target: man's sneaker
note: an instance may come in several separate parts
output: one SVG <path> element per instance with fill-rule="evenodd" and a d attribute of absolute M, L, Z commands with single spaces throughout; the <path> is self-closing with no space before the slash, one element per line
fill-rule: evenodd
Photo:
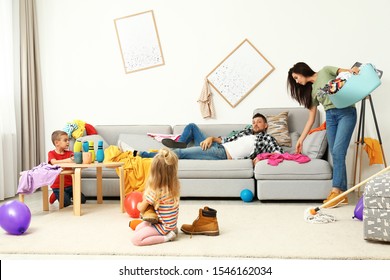
<path fill-rule="evenodd" d="M 169 138 L 164 138 L 166 139 L 162 139 L 162 144 L 167 147 L 170 148 L 186 148 L 187 146 L 188 145 L 184 142 L 177 142 Z"/>
<path fill-rule="evenodd" d="M 52 204 L 57 200 L 57 199 L 54 192 L 52 193 L 51 194 L 49 199 L 49 203 Z"/>
<path fill-rule="evenodd" d="M 154 209 L 152 205 L 149 205 L 141 216 L 143 221 L 147 221 L 151 223 L 152 224 L 157 224 L 158 222 L 158 218 L 157 214 Z"/>
<path fill-rule="evenodd" d="M 334 201 L 328 205 L 323 208 L 332 208 L 336 207 L 340 205 L 347 205 L 348 203 L 348 198 L 347 196 L 343 196 L 338 199 Z M 340 193 L 334 192 L 332 191 L 326 200 L 323 201 L 324 204 L 331 200 L 340 195 Z"/>
<path fill-rule="evenodd" d="M 197 219 L 191 224 L 183 224 L 180 230 L 186 234 L 197 235 L 202 235 L 215 236 L 219 235 L 219 228 L 217 218 L 216 216 L 217 212 L 215 209 L 210 208 L 206 206 L 202 209 L 199 209 L 199 215 Z"/>

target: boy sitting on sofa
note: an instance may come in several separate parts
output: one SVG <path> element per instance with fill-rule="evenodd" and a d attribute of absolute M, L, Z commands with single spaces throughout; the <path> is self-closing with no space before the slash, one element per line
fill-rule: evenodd
<path fill-rule="evenodd" d="M 266 133 L 268 126 L 266 117 L 260 113 L 256 113 L 252 118 L 252 127 L 246 128 L 228 137 L 206 137 L 196 124 L 191 123 L 186 126 L 177 142 L 171 139 L 163 139 L 162 143 L 169 148 L 173 148 L 179 159 L 219 160 L 230 159 L 239 159 L 248 158 L 252 159 L 255 165 L 258 160 L 256 156 L 262 153 L 284 153 L 283 149 L 279 145 L 273 136 Z M 140 151 L 136 154 L 142 157 L 154 157 L 155 153 Z M 186 148 L 192 140 L 195 146 Z"/>

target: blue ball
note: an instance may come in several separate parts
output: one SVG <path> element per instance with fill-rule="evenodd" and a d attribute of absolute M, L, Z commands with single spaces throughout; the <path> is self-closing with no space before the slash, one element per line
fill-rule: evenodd
<path fill-rule="evenodd" d="M 254 196 L 252 192 L 248 189 L 245 189 L 241 191 L 240 195 L 241 199 L 245 202 L 250 202 L 252 201 Z"/>

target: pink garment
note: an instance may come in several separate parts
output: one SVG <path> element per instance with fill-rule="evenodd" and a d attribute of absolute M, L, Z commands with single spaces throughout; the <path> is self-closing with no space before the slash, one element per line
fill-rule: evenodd
<path fill-rule="evenodd" d="M 20 178 L 17 193 L 24 194 L 30 194 L 36 191 L 40 187 L 48 185 L 52 185 L 59 174 L 61 173 L 62 169 L 57 165 L 53 165 L 46 163 L 41 163 L 41 164 L 28 171 L 23 171 Z"/>
<path fill-rule="evenodd" d="M 311 160 L 308 156 L 301 154 L 278 153 L 277 153 L 260 153 L 262 154 L 258 154 L 256 158 L 260 160 L 263 160 L 268 159 L 268 164 L 273 166 L 277 166 L 277 165 L 285 160 L 292 160 L 300 164 L 309 162 Z"/>
<path fill-rule="evenodd" d="M 165 242 L 164 237 L 164 236 L 159 233 L 154 226 L 153 226 L 148 222 L 144 221 L 138 225 L 135 230 L 135 234 L 132 239 L 132 243 L 137 246 L 153 245 L 156 244 L 163 243 Z"/>
<path fill-rule="evenodd" d="M 180 134 L 176 135 L 172 134 L 168 134 L 152 133 L 147 133 L 147 135 L 151 137 L 160 142 L 164 139 L 167 138 L 171 139 L 175 141 L 177 141 L 181 135 Z"/>

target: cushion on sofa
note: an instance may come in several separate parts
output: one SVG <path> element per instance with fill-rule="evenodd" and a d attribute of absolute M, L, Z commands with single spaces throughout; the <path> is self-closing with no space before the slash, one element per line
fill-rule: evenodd
<path fill-rule="evenodd" d="M 290 147 L 292 146 L 291 139 L 288 127 L 288 111 L 275 115 L 266 115 L 267 120 L 268 122 L 268 126 L 267 133 L 271 135 L 275 138 L 279 145 L 283 146 Z"/>
<path fill-rule="evenodd" d="M 162 143 L 156 140 L 149 136 L 145 133 L 146 134 L 120 134 L 118 138 L 118 143 L 120 143 L 122 147 L 130 147 L 136 149 L 134 150 L 143 151 L 148 151 L 151 149 L 160 149 L 163 147 Z"/>
<path fill-rule="evenodd" d="M 201 179 L 209 178 L 228 179 L 251 178 L 253 177 L 253 167 L 252 160 L 248 159 L 232 160 L 186 160 L 183 159 L 179 160 L 178 173 L 180 179 L 194 178 Z"/>
<path fill-rule="evenodd" d="M 313 133 L 309 134 L 303 142 L 302 153 L 313 159 L 319 159 L 323 157 L 326 151 L 327 147 L 327 143 L 326 130 L 321 130 Z"/>
<path fill-rule="evenodd" d="M 290 133 L 291 143 L 291 147 L 283 146 L 282 147 L 285 153 L 286 152 L 291 154 L 295 153 L 296 144 L 300 136 L 301 135 L 297 132 L 295 131 Z"/>
<path fill-rule="evenodd" d="M 309 162 L 301 164 L 294 161 L 289 160 L 285 160 L 277 165 L 278 166 L 269 165 L 267 160 L 263 160 L 257 163 L 254 171 L 255 179 L 260 180 L 328 180 L 332 178 L 332 170 L 328 162 L 324 160 L 320 159 L 313 159 Z"/>

